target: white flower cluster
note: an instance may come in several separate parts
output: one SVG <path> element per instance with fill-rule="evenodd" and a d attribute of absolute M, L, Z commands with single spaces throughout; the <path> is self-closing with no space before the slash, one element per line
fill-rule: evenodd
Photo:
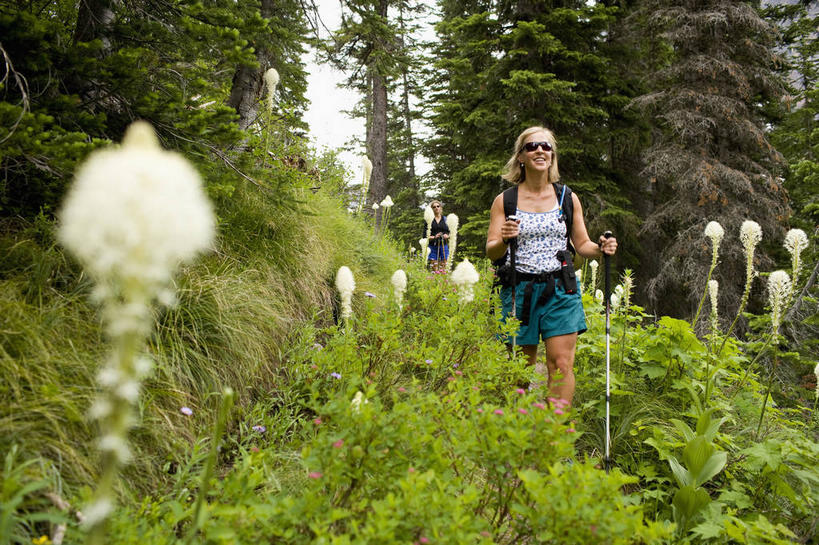
<path fill-rule="evenodd" d="M 591 260 L 589 264 L 591 271 L 590 289 L 595 289 L 596 285 L 598 268 L 600 263 L 596 260 Z M 602 296 L 601 299 L 602 301 Z"/>
<path fill-rule="evenodd" d="M 403 297 L 407 287 L 407 276 L 405 272 L 399 269 L 394 272 L 391 278 L 395 299 L 399 309 L 402 308 Z"/>
<path fill-rule="evenodd" d="M 418 240 L 421 251 L 421 257 L 422 261 L 426 260 L 428 256 L 430 251 L 428 247 L 429 242 L 427 238 L 422 238 Z"/>
<path fill-rule="evenodd" d="M 746 254 L 752 255 L 757 245 L 762 240 L 762 230 L 758 223 L 751 220 L 747 220 L 742 223 L 740 230 L 740 239 L 746 251 Z"/>
<path fill-rule="evenodd" d="M 424 210 L 424 220 L 427 225 L 427 237 L 429 237 L 431 233 L 431 225 L 434 218 L 434 212 L 430 205 L 428 204 Z"/>
<path fill-rule="evenodd" d="M 272 112 L 274 95 L 277 86 L 280 80 L 279 72 L 273 68 L 269 68 L 264 74 L 263 78 L 267 89 L 267 96 L 266 94 L 268 112 Z"/>
<path fill-rule="evenodd" d="M 335 282 L 341 298 L 341 316 L 346 322 L 352 315 L 352 296 L 356 286 L 352 271 L 347 266 L 343 266 L 338 269 Z"/>
<path fill-rule="evenodd" d="M 715 252 L 720 244 L 724 236 L 724 230 L 720 224 L 715 221 L 710 221 L 706 226 L 705 231 L 705 235 L 711 239 Z"/>
<path fill-rule="evenodd" d="M 390 196 L 386 195 L 384 199 L 381 201 L 380 206 L 384 208 L 388 208 L 393 207 L 394 203 Z"/>
<path fill-rule="evenodd" d="M 474 286 L 480 279 L 479 274 L 468 259 L 465 259 L 457 265 L 451 275 L 450 281 L 459 288 L 459 299 L 461 303 L 471 302 L 474 298 Z"/>
<path fill-rule="evenodd" d="M 774 328 L 774 332 L 778 332 L 778 328 L 781 323 L 782 313 L 784 309 L 785 302 L 789 297 L 792 285 L 789 275 L 785 271 L 779 270 L 771 273 L 768 282 L 769 302 L 772 309 L 772 324 Z"/>
<path fill-rule="evenodd" d="M 161 149 L 153 129 L 146 122 L 136 122 L 129 127 L 121 147 L 95 151 L 79 169 L 60 214 L 61 224 L 58 238 L 77 258 L 98 283 L 97 295 L 104 300 L 123 286 L 141 286 L 150 297 L 159 297 L 167 303 L 170 298 L 164 288 L 169 284 L 173 272 L 179 263 L 188 261 L 212 243 L 215 227 L 213 209 L 204 192 L 198 172 L 181 155 Z"/>
<path fill-rule="evenodd" d="M 452 269 L 452 264 L 457 247 L 457 238 L 459 223 L 459 218 L 456 214 L 452 213 L 446 217 L 447 224 L 450 230 L 449 241 L 449 258 L 446 265 L 447 273 Z"/>
<path fill-rule="evenodd" d="M 711 306 L 711 321 L 713 332 L 716 333 L 718 322 L 718 295 L 719 285 L 717 280 L 708 280 L 708 290 Z"/>
<path fill-rule="evenodd" d="M 785 247 L 791 255 L 799 254 L 802 251 L 808 247 L 808 238 L 805 232 L 800 229 L 791 229 L 786 233 L 784 244 Z"/>

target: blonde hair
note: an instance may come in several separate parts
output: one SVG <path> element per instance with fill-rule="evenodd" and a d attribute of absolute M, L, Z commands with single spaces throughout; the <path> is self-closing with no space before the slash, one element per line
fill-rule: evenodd
<path fill-rule="evenodd" d="M 521 162 L 518 157 L 523 151 L 523 145 L 526 138 L 535 133 L 542 132 L 546 134 L 547 140 L 552 145 L 552 159 L 551 164 L 548 170 L 548 181 L 551 183 L 557 182 L 560 178 L 558 167 L 558 159 L 556 138 L 550 129 L 540 126 L 532 126 L 520 133 L 515 142 L 513 154 L 505 165 L 501 177 L 513 184 L 518 184 L 523 181 L 522 170 L 520 166 Z"/>
<path fill-rule="evenodd" d="M 441 206 L 441 210 L 443 207 L 440 201 L 438 200 L 433 200 L 431 201 L 430 201 L 429 205 L 430 209 L 433 205 L 433 204 L 437 204 Z"/>

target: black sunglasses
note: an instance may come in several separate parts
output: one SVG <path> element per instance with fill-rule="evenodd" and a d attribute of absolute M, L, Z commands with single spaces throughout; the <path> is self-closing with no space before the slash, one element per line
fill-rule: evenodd
<path fill-rule="evenodd" d="M 549 142 L 543 141 L 541 142 L 528 142 L 524 144 L 522 149 L 528 152 L 532 152 L 536 151 L 540 146 L 544 151 L 548 152 L 552 151 L 552 146 Z"/>

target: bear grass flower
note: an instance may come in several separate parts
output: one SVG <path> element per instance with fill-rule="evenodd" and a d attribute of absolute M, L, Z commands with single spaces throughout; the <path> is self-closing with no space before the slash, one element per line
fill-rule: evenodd
<path fill-rule="evenodd" d="M 789 297 L 791 291 L 792 285 L 790 278 L 786 271 L 778 270 L 771 273 L 768 280 L 768 289 L 769 301 L 772 311 L 772 324 L 774 331 L 774 335 L 776 335 L 780 326 L 785 303 Z"/>
<path fill-rule="evenodd" d="M 341 300 L 341 317 L 346 323 L 352 315 L 352 296 L 355 289 L 355 282 L 352 271 L 346 266 L 343 266 L 338 269 L 336 276 L 336 287 L 339 292 Z"/>
<path fill-rule="evenodd" d="M 371 161 L 367 156 L 362 156 L 362 181 L 361 196 L 358 207 L 358 211 L 361 212 L 363 205 L 367 198 L 369 187 L 370 178 L 373 170 L 373 165 Z"/>
<path fill-rule="evenodd" d="M 266 99 L 267 101 L 267 108 L 268 112 L 271 112 L 273 108 L 273 100 L 275 91 L 280 79 L 279 73 L 273 68 L 269 68 L 264 74 L 264 80 L 267 91 Z"/>
<path fill-rule="evenodd" d="M 705 285 L 709 284 L 718 261 L 718 250 L 721 242 L 724 236 L 724 230 L 720 224 L 715 221 L 710 221 L 705 228 L 704 233 L 712 242 L 712 257 Z M 702 309 L 706 295 L 704 291 L 692 322 L 692 326 L 696 325 Z"/>
<path fill-rule="evenodd" d="M 791 256 L 792 262 L 792 272 L 793 284 L 796 285 L 798 281 L 798 277 L 802 266 L 801 259 L 801 254 L 808 246 L 808 238 L 805 232 L 800 229 L 791 229 L 786 234 L 784 242 L 784 246 Z"/>
<path fill-rule="evenodd" d="M 479 275 L 475 268 L 468 259 L 463 259 L 456 267 L 451 276 L 451 282 L 458 287 L 461 303 L 471 302 L 474 298 L 474 286 L 480 279 Z"/>
<path fill-rule="evenodd" d="M 152 127 L 148 123 L 139 121 L 128 127 L 121 146 L 94 151 L 80 166 L 59 213 L 58 239 L 73 254 L 96 283 L 92 296 L 102 304 L 106 330 L 113 343 L 112 355 L 97 376 L 101 390 L 90 411 L 91 416 L 100 421 L 101 436 L 97 444 L 102 453 L 102 468 L 98 486 L 91 503 L 84 511 L 90 544 L 105 542 L 104 524 L 114 506 L 113 484 L 120 466 L 131 458 L 126 434 L 135 421 L 131 410 L 138 400 L 141 381 L 151 371 L 151 361 L 137 353 L 151 327 L 152 303 L 172 304 L 174 295 L 170 288 L 173 273 L 180 264 L 189 261 L 212 244 L 215 232 L 215 218 L 196 169 L 179 154 L 163 150 Z"/>
<path fill-rule="evenodd" d="M 816 405 L 818 401 L 819 403 L 819 363 L 817 363 L 814 369 L 814 373 L 816 380 L 815 397 L 814 412 L 816 409 Z"/>
<path fill-rule="evenodd" d="M 403 270 L 399 269 L 394 272 L 391 278 L 391 283 L 393 287 L 393 291 L 397 305 L 401 309 L 402 307 L 403 297 L 407 287 L 407 275 Z"/>
<path fill-rule="evenodd" d="M 708 285 L 708 290 L 711 307 L 711 323 L 712 333 L 716 333 L 718 329 L 718 293 L 719 285 L 717 280 L 709 280 Z"/>
<path fill-rule="evenodd" d="M 431 236 L 431 226 L 434 219 L 434 212 L 430 205 L 427 205 L 423 212 L 424 220 L 427 226 L 427 237 Z"/>
<path fill-rule="evenodd" d="M 429 249 L 428 246 L 429 242 L 427 238 L 423 238 L 419 239 L 419 245 L 421 249 L 421 257 L 422 261 L 426 260 L 429 253 Z"/>
<path fill-rule="evenodd" d="M 446 221 L 450 230 L 449 243 L 449 257 L 446 263 L 446 271 L 449 272 L 452 270 L 452 265 L 457 247 L 457 238 L 459 223 L 459 218 L 456 214 L 452 213 L 447 216 Z"/>
<path fill-rule="evenodd" d="M 591 271 L 590 290 L 594 290 L 596 287 L 597 275 L 599 264 L 598 260 L 592 260 L 589 264 Z M 602 301 L 602 296 L 601 299 Z"/>
<path fill-rule="evenodd" d="M 751 289 L 754 273 L 753 261 L 755 248 L 762 239 L 762 230 L 758 223 L 751 220 L 745 220 L 740 227 L 740 239 L 745 250 L 746 264 L 746 274 L 744 291 L 735 317 L 725 334 L 724 340 L 716 354 L 720 354 L 744 310 L 747 304 Z"/>

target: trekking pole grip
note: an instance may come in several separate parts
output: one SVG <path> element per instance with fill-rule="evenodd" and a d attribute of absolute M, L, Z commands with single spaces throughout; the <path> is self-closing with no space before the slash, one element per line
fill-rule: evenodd
<path fill-rule="evenodd" d="M 605 293 L 606 305 L 608 308 L 611 291 L 610 282 L 610 260 L 611 256 L 607 253 L 603 253 L 604 263 L 604 277 Z M 603 237 L 607 239 L 611 238 L 614 234 L 608 230 L 603 233 Z"/>

